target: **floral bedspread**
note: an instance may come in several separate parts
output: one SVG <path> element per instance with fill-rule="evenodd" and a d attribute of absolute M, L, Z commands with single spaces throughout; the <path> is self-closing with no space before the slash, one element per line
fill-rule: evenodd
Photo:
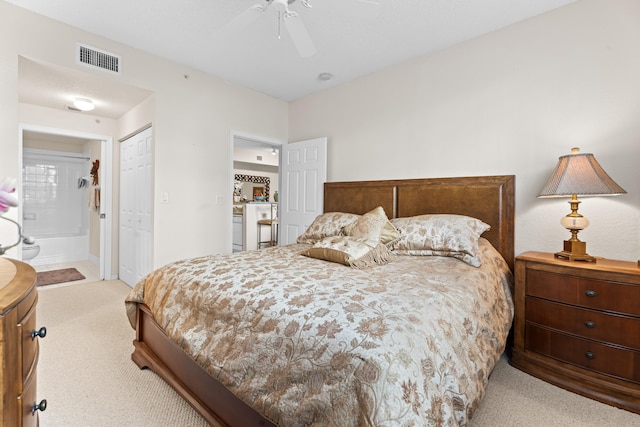
<path fill-rule="evenodd" d="M 169 336 L 206 370 L 257 411 L 281 426 L 445 426 L 466 425 L 483 396 L 488 377 L 504 349 L 513 314 L 511 293 L 512 277 L 505 262 L 488 242 L 481 238 L 482 267 L 476 268 L 449 257 L 398 256 L 388 265 L 357 269 L 300 255 L 309 245 L 299 244 L 233 254 L 202 257 L 175 262 L 153 272 L 135 286 L 126 300 L 127 315 L 134 326 L 136 303 L 145 303 Z"/>

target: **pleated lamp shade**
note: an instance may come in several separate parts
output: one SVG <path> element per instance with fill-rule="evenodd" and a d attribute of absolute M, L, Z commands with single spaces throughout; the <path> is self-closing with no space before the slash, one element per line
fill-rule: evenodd
<path fill-rule="evenodd" d="M 577 196 L 590 196 L 623 194 L 627 192 L 615 182 L 603 169 L 591 153 L 579 153 L 579 148 L 573 148 L 570 155 L 561 156 L 551 176 L 537 197 L 571 197 L 570 203 L 571 213 L 562 218 L 561 224 L 571 232 L 571 238 L 564 241 L 564 250 L 555 254 L 556 257 L 573 261 L 582 261 L 595 262 L 596 258 L 586 254 L 586 242 L 578 240 L 578 232 L 589 226 L 589 221 L 582 215 L 578 213 L 579 200 Z"/>
<path fill-rule="evenodd" d="M 559 197 L 577 195 L 586 196 L 609 195 L 623 194 L 627 192 L 617 184 L 604 170 L 591 153 L 579 153 L 578 148 L 572 148 L 572 154 L 559 157 L 559 159 L 554 171 L 543 188 L 540 192 L 538 197 Z"/>

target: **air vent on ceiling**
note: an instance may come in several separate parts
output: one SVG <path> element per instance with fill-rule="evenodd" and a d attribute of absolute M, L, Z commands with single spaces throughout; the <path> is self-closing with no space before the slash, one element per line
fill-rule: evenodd
<path fill-rule="evenodd" d="M 76 57 L 78 63 L 83 64 L 119 74 L 120 74 L 120 62 L 121 58 L 118 56 L 99 49 L 94 48 L 83 44 L 77 44 L 77 53 Z"/>

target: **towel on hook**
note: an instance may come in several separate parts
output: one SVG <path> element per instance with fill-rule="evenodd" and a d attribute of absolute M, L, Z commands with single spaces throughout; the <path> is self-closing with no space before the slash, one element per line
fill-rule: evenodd
<path fill-rule="evenodd" d="M 94 210 L 99 211 L 100 207 L 100 187 L 98 186 L 93 186 L 89 191 L 89 207 Z"/>

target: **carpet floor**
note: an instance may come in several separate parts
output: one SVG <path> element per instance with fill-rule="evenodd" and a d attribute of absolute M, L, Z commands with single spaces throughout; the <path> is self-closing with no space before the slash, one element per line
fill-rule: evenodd
<path fill-rule="evenodd" d="M 48 399 L 47 411 L 40 413 L 40 427 L 105 427 L 109 426 L 162 427 L 203 427 L 208 425 L 184 400 L 151 371 L 139 369 L 130 359 L 135 333 L 125 316 L 124 299 L 131 288 L 119 281 L 103 281 L 40 289 L 36 324 L 47 327 L 47 336 L 39 342 L 41 352 L 38 367 L 38 399 Z M 530 376 L 514 368 L 503 357 L 492 374 L 486 395 L 471 422 L 470 427 L 597 427 L 640 426 L 640 416 L 571 393 Z"/>

